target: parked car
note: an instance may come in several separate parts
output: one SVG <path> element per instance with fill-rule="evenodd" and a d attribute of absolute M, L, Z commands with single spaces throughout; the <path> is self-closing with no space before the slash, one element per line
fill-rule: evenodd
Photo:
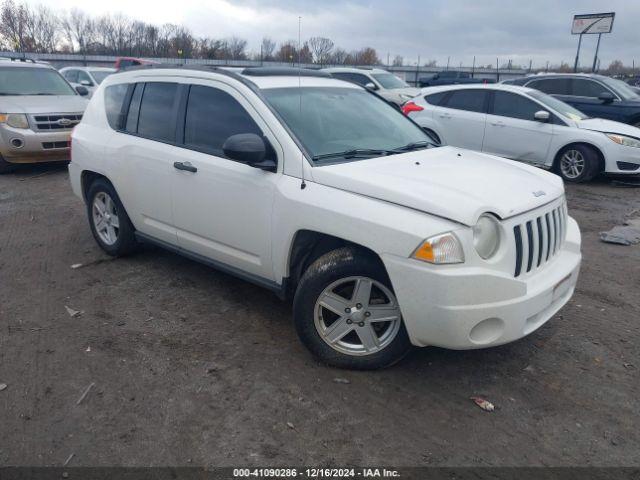
<path fill-rule="evenodd" d="M 78 87 L 75 91 L 53 67 L 48 64 L 21 59 L 5 59 L 0 62 L 0 174 L 12 171 L 17 164 L 59 161 L 69 161 L 69 136 L 72 129 L 80 121 L 87 102 L 81 95 L 88 93 L 84 87 Z"/>
<path fill-rule="evenodd" d="M 408 100 L 412 98 L 419 93 L 419 89 L 411 87 L 403 80 L 389 72 L 385 70 L 376 68 L 357 68 L 336 67 L 332 68 L 326 68 L 322 70 L 328 73 L 335 78 L 353 83 L 374 91 L 383 98 L 393 104 L 399 107 Z"/>
<path fill-rule="evenodd" d="M 293 298 L 293 320 L 301 340 L 320 360 L 344 368 L 379 368 L 399 361 L 412 345 L 466 349 L 487 347 L 516 340 L 538 329 L 568 301 L 574 291 L 581 258 L 579 225 L 568 216 L 562 180 L 540 169 L 452 147 L 433 148 L 423 130 L 385 102 L 356 85 L 329 77 L 326 73 L 301 69 L 248 68 L 240 74 L 218 68 L 188 67 L 134 70 L 106 78 L 95 94 L 80 125 L 74 130 L 70 181 L 75 194 L 84 199 L 90 228 L 99 246 L 111 256 L 132 253 L 139 241 L 154 243 Z"/>
<path fill-rule="evenodd" d="M 158 65 L 160 63 L 155 61 L 146 59 L 131 57 L 118 57 L 115 62 L 114 67 L 117 71 L 131 67 L 143 66 L 147 65 L 148 66 Z"/>
<path fill-rule="evenodd" d="M 468 72 L 448 70 L 435 73 L 431 75 L 420 78 L 418 82 L 421 88 L 433 86 L 440 86 L 456 84 L 474 84 L 491 83 L 494 81 L 472 77 Z"/>
<path fill-rule="evenodd" d="M 554 96 L 584 113 L 590 117 L 602 118 L 630 124 L 640 128 L 640 96 L 627 84 L 621 80 L 593 74 L 542 74 L 504 81 L 504 83 L 529 87 Z"/>
<path fill-rule="evenodd" d="M 485 86 L 462 86 L 434 87 L 422 90 L 422 94 L 404 106 L 402 110 L 427 131 L 437 141 L 451 145 L 492 154 L 554 170 L 567 182 L 582 182 L 590 180 L 599 173 L 634 174 L 640 173 L 640 129 L 624 124 L 607 120 L 590 118 L 569 105 L 537 90 L 512 85 L 496 84 Z"/>
<path fill-rule="evenodd" d="M 72 86 L 82 86 L 86 87 L 89 93 L 87 98 L 91 98 L 98 85 L 108 76 L 117 71 L 116 69 L 103 67 L 65 67 L 59 71 Z"/>

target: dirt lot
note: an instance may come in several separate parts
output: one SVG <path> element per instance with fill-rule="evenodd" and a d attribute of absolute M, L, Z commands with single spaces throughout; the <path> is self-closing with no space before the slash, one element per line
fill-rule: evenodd
<path fill-rule="evenodd" d="M 149 249 L 129 258 L 113 260 L 101 253 L 91 236 L 82 203 L 71 194 L 66 169 L 39 167 L 0 177 L 0 382 L 9 386 L 0 393 L 0 465 L 60 465 L 73 453 L 70 465 L 398 465 L 640 465 L 640 246 L 624 247 L 600 243 L 598 233 L 622 222 L 625 216 L 640 207 L 640 189 L 614 187 L 606 181 L 568 189 L 569 209 L 582 228 L 584 260 L 577 293 L 560 314 L 533 335 L 513 344 L 484 351 L 456 352 L 432 348 L 418 350 L 396 367 L 380 372 L 339 371 L 316 363 L 298 341 L 292 325 L 290 307 L 267 291 L 164 251 Z M 468 399 L 474 395 L 483 395 L 497 405 L 494 413 L 483 412 Z M 84 312 L 72 318 L 64 306 Z M 78 406 L 77 401 L 90 384 L 95 384 Z"/>

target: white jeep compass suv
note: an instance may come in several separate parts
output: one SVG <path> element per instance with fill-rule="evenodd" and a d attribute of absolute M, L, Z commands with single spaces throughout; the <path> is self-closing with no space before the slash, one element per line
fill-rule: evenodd
<path fill-rule="evenodd" d="M 412 345 L 467 349 L 493 346 L 519 339 L 540 327 L 568 301 L 574 291 L 581 259 L 579 226 L 567 214 L 562 180 L 551 173 L 491 156 L 451 147 L 434 148 L 424 131 L 383 100 L 359 86 L 308 70 L 249 68 L 237 74 L 220 68 L 146 68 L 112 75 L 100 85 L 72 137 L 71 183 L 75 193 L 86 201 L 89 224 L 99 246 L 112 256 L 132 253 L 139 241 L 157 244 L 293 298 L 294 322 L 301 340 L 317 357 L 332 365 L 351 368 L 380 368 L 398 361 Z"/>

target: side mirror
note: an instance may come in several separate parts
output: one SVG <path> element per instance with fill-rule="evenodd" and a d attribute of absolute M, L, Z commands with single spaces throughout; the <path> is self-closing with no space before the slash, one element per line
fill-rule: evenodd
<path fill-rule="evenodd" d="M 272 172 L 276 172 L 276 164 L 273 160 L 265 159 L 267 149 L 264 139 L 257 135 L 252 133 L 238 134 L 228 137 L 224 143 L 222 148 L 225 155 L 230 159 L 245 163 L 253 167 Z"/>
<path fill-rule="evenodd" d="M 82 86 L 76 86 L 75 89 L 78 94 L 82 96 L 87 96 L 89 93 L 89 91 L 86 87 Z"/>
<path fill-rule="evenodd" d="M 84 86 L 89 87 L 93 86 L 92 82 L 88 80 L 81 80 L 80 83 L 80 85 Z"/>
<path fill-rule="evenodd" d="M 373 82 L 369 82 L 364 85 L 367 89 L 375 91 L 376 90 L 378 90 L 378 88 Z"/>
<path fill-rule="evenodd" d="M 534 114 L 534 118 L 536 121 L 543 122 L 548 122 L 550 118 L 550 113 L 547 111 L 543 110 L 539 111 Z"/>
<path fill-rule="evenodd" d="M 599 94 L 598 99 L 602 101 L 604 103 L 611 103 L 613 102 L 615 98 L 613 94 L 605 91 Z"/>

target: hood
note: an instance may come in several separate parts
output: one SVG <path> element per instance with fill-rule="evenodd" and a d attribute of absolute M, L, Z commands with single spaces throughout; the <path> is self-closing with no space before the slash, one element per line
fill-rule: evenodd
<path fill-rule="evenodd" d="M 26 95 L 24 96 L 12 96 L 0 97 L 0 112 L 13 113 L 38 114 L 43 113 L 72 113 L 83 112 L 88 104 L 88 100 L 78 95 L 73 95 L 51 96 L 47 95 L 37 96 Z"/>
<path fill-rule="evenodd" d="M 640 138 L 640 129 L 631 125 L 626 124 L 614 121 L 596 118 L 591 118 L 583 120 L 576 121 L 578 128 L 609 133 L 614 133 Z"/>
<path fill-rule="evenodd" d="M 321 184 L 405 206 L 467 225 L 474 225 L 482 213 L 491 212 L 504 219 L 541 206 L 564 194 L 563 181 L 555 175 L 537 168 L 484 154 L 451 147 L 440 147 L 404 154 L 313 168 L 312 172 L 314 181 Z"/>

